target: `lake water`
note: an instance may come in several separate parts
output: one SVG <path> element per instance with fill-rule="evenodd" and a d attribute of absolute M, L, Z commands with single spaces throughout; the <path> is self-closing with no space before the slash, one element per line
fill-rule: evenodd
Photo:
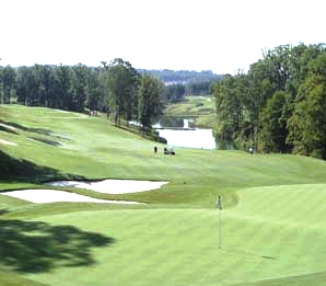
<path fill-rule="evenodd" d="M 212 129 L 196 128 L 195 121 L 197 121 L 193 118 L 185 119 L 181 117 L 169 116 L 161 118 L 161 122 L 159 122 L 152 126 L 159 132 L 159 136 L 165 138 L 167 141 L 167 145 L 174 147 L 192 148 L 199 149 L 216 149 L 217 145 L 214 137 Z M 139 125 L 139 123 L 135 121 L 130 121 L 129 124 Z"/>
<path fill-rule="evenodd" d="M 216 149 L 216 144 L 215 139 L 213 135 L 212 129 L 195 128 L 193 121 L 186 119 L 181 119 L 181 124 L 179 119 L 177 127 L 175 130 L 175 126 L 166 127 L 163 129 L 156 129 L 159 133 L 160 137 L 165 138 L 170 146 L 179 147 L 189 148 L 206 149 Z M 153 126 L 154 127 L 162 128 L 161 124 L 159 123 Z"/>
<path fill-rule="evenodd" d="M 160 137 L 165 138 L 170 146 L 179 147 L 191 148 L 206 149 L 215 149 L 216 145 L 214 137 L 211 129 L 206 129 L 197 128 L 193 129 L 184 130 L 176 129 L 164 129 L 158 130 Z"/>

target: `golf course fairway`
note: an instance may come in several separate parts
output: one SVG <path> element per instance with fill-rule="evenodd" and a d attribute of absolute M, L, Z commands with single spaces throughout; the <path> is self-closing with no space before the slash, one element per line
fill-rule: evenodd
<path fill-rule="evenodd" d="M 31 108 L 15 105 L 2 105 L 0 109 L 1 120 L 0 139 L 7 143 L 0 143 L 0 191 L 37 189 L 41 192 L 46 182 L 67 180 L 82 181 L 97 181 L 105 179 L 161 181 L 168 182 L 158 189 L 137 193 L 111 194 L 70 187 L 46 187 L 55 190 L 65 191 L 103 200 L 135 201 L 141 203 L 133 205 L 78 202 L 35 203 L 0 194 L 0 285 L 22 285 L 26 286 L 55 285 L 97 285 L 101 286 L 144 285 L 177 285 L 184 286 L 234 285 L 266 286 L 287 285 L 293 286 L 316 285 L 326 285 L 326 207 L 326 162 L 306 157 L 278 154 L 261 154 L 253 155 L 240 151 L 203 150 L 180 148 L 176 150 L 177 156 L 166 156 L 161 152 L 153 155 L 153 145 L 162 150 L 164 146 L 112 125 L 105 117 L 91 117 L 43 108 Z M 216 197 L 222 196 L 223 210 L 215 209 Z"/>

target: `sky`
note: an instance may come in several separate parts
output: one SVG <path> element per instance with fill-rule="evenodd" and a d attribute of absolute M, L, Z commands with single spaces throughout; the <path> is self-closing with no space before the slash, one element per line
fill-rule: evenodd
<path fill-rule="evenodd" d="M 109 63 L 116 58 L 120 58 L 131 63 L 132 67 L 147 69 L 193 70 L 211 70 L 217 74 L 234 73 L 239 69 L 247 71 L 250 65 L 262 58 L 262 51 L 274 48 L 281 45 L 316 44 L 326 42 L 325 31 L 324 0 L 177 0 L 0 0 L 0 66 L 30 66 L 35 64 L 74 65 L 80 63 L 90 66 L 100 66 L 102 61 Z"/>

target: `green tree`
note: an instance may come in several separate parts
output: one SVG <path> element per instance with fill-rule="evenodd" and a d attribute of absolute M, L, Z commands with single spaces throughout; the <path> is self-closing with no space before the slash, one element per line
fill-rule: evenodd
<path fill-rule="evenodd" d="M 102 75 L 103 73 L 101 68 L 90 68 L 87 85 L 87 89 L 86 106 L 91 110 L 105 110 L 106 108 L 105 95 L 105 84 Z"/>
<path fill-rule="evenodd" d="M 30 67 L 23 66 L 18 68 L 17 73 L 17 83 L 16 87 L 17 91 L 17 102 L 21 104 L 27 105 L 32 105 L 32 99 L 34 95 L 35 89 L 35 79 L 33 75 L 33 72 L 31 67 Z"/>
<path fill-rule="evenodd" d="M 108 95 L 108 100 L 110 109 L 115 111 L 115 115 L 114 120 L 116 125 L 120 125 L 120 119 L 122 115 L 128 121 L 136 118 L 137 114 L 137 93 L 139 84 L 140 74 L 134 69 L 130 63 L 119 58 L 117 58 L 110 64 L 107 70 L 107 80 L 106 80 Z"/>
<path fill-rule="evenodd" d="M 71 110 L 80 112 L 84 111 L 85 103 L 86 105 L 87 90 L 87 86 L 89 75 L 89 70 L 85 65 L 79 64 L 77 65 L 72 67 L 72 76 L 71 80 L 72 96 L 72 103 Z"/>
<path fill-rule="evenodd" d="M 326 52 L 322 52 L 317 58 L 311 62 L 309 74 L 305 81 L 300 87 L 295 103 L 293 115 L 291 117 L 288 121 L 289 134 L 288 141 L 294 145 L 294 152 L 299 154 L 311 156 L 326 160 L 326 111 L 326 73 L 325 69 L 326 63 Z"/>
<path fill-rule="evenodd" d="M 200 81 L 196 82 L 191 82 L 186 84 L 186 94 L 191 95 L 206 95 L 210 94 L 210 87 L 212 83 L 212 81 Z"/>
<path fill-rule="evenodd" d="M 215 128 L 215 134 L 219 143 L 219 148 L 224 149 L 231 146 L 238 148 L 244 144 L 245 138 L 243 130 L 244 130 L 245 120 L 244 98 L 246 97 L 247 88 L 246 77 L 243 73 L 239 73 L 234 76 L 228 74 L 224 76 L 223 80 L 212 85 L 213 93 L 215 98 L 215 102 L 217 115 L 217 128 Z"/>
<path fill-rule="evenodd" d="M 315 45 L 311 45 L 307 46 L 302 43 L 298 45 L 290 48 L 290 54 L 289 52 L 288 62 L 289 70 L 286 84 L 285 89 L 287 94 L 286 97 L 286 101 L 283 110 L 283 117 L 287 120 L 291 117 L 294 111 L 296 98 L 301 85 L 305 82 L 309 74 L 310 64 L 313 60 L 317 58 L 319 54 L 325 51 L 325 45 L 321 44 Z"/>
<path fill-rule="evenodd" d="M 233 133 L 232 127 L 229 118 L 228 106 L 229 106 L 228 98 L 225 87 L 222 82 L 220 82 L 213 85 L 212 90 L 213 88 L 213 94 L 215 99 L 215 103 L 217 116 L 217 126 L 214 130 L 215 136 L 217 140 L 219 149 L 226 149 L 228 144 L 228 143 L 232 141 Z M 232 77 L 229 74 L 228 76 Z"/>
<path fill-rule="evenodd" d="M 174 103 L 181 102 L 184 98 L 186 90 L 186 88 L 184 84 L 179 83 L 176 83 L 172 84 L 167 84 L 165 87 L 165 96 L 168 102 Z"/>
<path fill-rule="evenodd" d="M 54 70 L 54 80 L 55 82 L 54 91 L 55 96 L 51 102 L 51 107 L 66 110 L 73 110 L 74 106 L 73 95 L 71 85 L 72 72 L 70 66 L 61 65 L 60 66 L 56 66 Z"/>
<path fill-rule="evenodd" d="M 270 80 L 269 75 L 269 65 L 264 61 L 259 61 L 253 64 L 252 64 L 248 73 L 248 91 L 244 100 L 244 102 L 249 119 L 251 132 L 252 136 L 253 147 L 257 150 L 259 149 L 259 133 L 261 126 L 261 112 L 265 105 L 267 100 L 273 93 L 273 86 Z"/>
<path fill-rule="evenodd" d="M 10 103 L 11 99 L 11 95 L 14 88 L 15 90 L 16 82 L 16 73 L 14 69 L 9 65 L 2 69 L 2 75 L 1 79 L 2 87 L 2 93 L 1 102 L 2 104 L 6 103 Z"/>
<path fill-rule="evenodd" d="M 263 110 L 262 113 L 261 143 L 263 151 L 268 152 L 278 152 L 287 153 L 291 151 L 291 145 L 287 144 L 286 142 L 288 134 L 287 123 L 287 119 L 284 115 L 285 110 L 284 109 L 286 101 L 287 95 L 284 91 L 277 91 L 272 97 L 268 99 L 266 106 Z"/>
<path fill-rule="evenodd" d="M 55 107 L 54 103 L 56 96 L 56 87 L 54 80 L 54 71 L 51 66 L 47 65 L 35 65 L 31 67 L 22 66 L 17 69 L 17 102 L 21 104 L 35 106 Z"/>
<path fill-rule="evenodd" d="M 162 82 L 152 76 L 148 75 L 143 75 L 140 80 L 140 83 L 138 99 L 138 121 L 145 129 L 150 130 L 152 126 L 158 118 L 163 112 L 164 107 L 163 100 L 163 96 L 164 86 Z"/>
<path fill-rule="evenodd" d="M 40 66 L 40 74 L 39 79 L 40 83 L 39 87 L 40 99 L 40 105 L 45 107 L 49 107 L 49 103 L 52 99 L 54 95 L 54 84 L 53 69 L 48 65 L 43 65 L 45 66 Z"/>

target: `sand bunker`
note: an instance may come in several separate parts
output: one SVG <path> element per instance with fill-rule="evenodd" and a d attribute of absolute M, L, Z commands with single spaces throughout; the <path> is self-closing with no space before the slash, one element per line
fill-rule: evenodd
<path fill-rule="evenodd" d="M 5 128 L 10 130 L 14 131 L 18 130 L 16 128 L 6 124 L 0 123 L 0 127 L 1 126 Z"/>
<path fill-rule="evenodd" d="M 17 146 L 17 144 L 13 142 L 2 139 L 0 139 L 0 144 L 9 145 L 13 146 Z"/>
<path fill-rule="evenodd" d="M 35 203 L 41 203 L 64 202 L 84 202 L 99 203 L 122 204 L 141 204 L 137 202 L 127 201 L 122 201 L 104 200 L 92 198 L 90 197 L 68 192 L 45 189 L 39 189 L 35 190 L 31 189 L 32 190 L 23 190 L 13 191 L 1 193 L 1 195 L 5 195 L 14 197 Z"/>
<path fill-rule="evenodd" d="M 168 182 L 141 181 L 123 180 L 103 180 L 105 181 L 93 182 L 63 181 L 49 183 L 46 185 L 65 187 L 74 187 L 86 189 L 102 193 L 113 194 L 122 194 L 139 192 L 148 191 L 159 188 Z M 41 189 L 32 189 L 30 190 L 20 190 L 1 193 L 1 195 L 5 195 L 14 197 L 35 203 L 69 202 L 87 202 L 100 203 L 123 204 L 142 204 L 138 202 L 128 201 L 107 200 L 97 199 L 82 195 L 57 190 Z"/>
<path fill-rule="evenodd" d="M 166 182 L 147 181 L 127 180 L 105 180 L 97 182 L 89 182 L 67 181 L 61 181 L 49 183 L 47 184 L 52 186 L 69 187 L 74 187 L 86 189 L 102 193 L 111 194 L 123 194 L 140 192 L 149 191 L 160 188 L 163 185 L 168 183 Z"/>

